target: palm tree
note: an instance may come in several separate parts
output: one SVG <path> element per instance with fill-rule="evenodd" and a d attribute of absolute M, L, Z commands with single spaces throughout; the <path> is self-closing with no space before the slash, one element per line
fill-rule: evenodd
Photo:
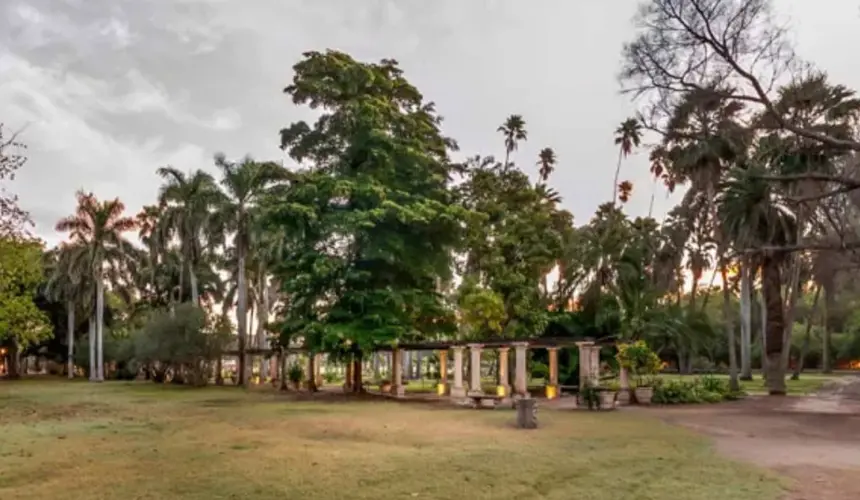
<path fill-rule="evenodd" d="M 762 290 L 767 318 L 766 333 L 767 383 L 770 394 L 785 394 L 785 367 L 782 361 L 782 353 L 784 341 L 785 303 L 782 296 L 782 286 L 781 269 L 789 254 L 778 247 L 796 242 L 796 217 L 783 200 L 782 195 L 775 186 L 762 178 L 769 170 L 760 166 L 732 169 L 718 197 L 718 214 L 723 233 L 731 240 L 739 251 L 746 253 L 756 252 L 759 256 L 762 278 Z"/>
<path fill-rule="evenodd" d="M 509 116 L 501 126 L 496 131 L 502 132 L 505 138 L 505 146 L 506 152 L 505 161 L 503 168 L 508 168 L 510 154 L 517 149 L 519 141 L 523 141 L 527 140 L 527 132 L 525 128 L 526 123 L 521 115 L 515 114 Z"/>
<path fill-rule="evenodd" d="M 57 231 L 70 233 L 71 239 L 79 248 L 69 266 L 77 274 L 91 278 L 95 288 L 95 317 L 90 329 L 95 335 L 90 337 L 91 345 L 95 339 L 95 380 L 104 381 L 103 331 L 104 327 L 104 294 L 105 280 L 111 275 L 116 276 L 123 272 L 133 248 L 132 244 L 125 238 L 124 233 L 135 229 L 137 224 L 135 219 L 123 216 L 125 206 L 118 198 L 101 202 L 91 193 L 77 191 L 77 206 L 75 214 L 60 220 L 56 225 Z"/>
<path fill-rule="evenodd" d="M 612 201 L 614 206 L 617 200 L 618 192 L 620 171 L 622 160 L 631 154 L 634 147 L 639 147 L 641 143 L 641 133 L 642 127 L 639 121 L 635 118 L 628 118 L 619 125 L 615 132 L 615 144 L 619 146 L 619 156 L 613 182 L 613 196 Z"/>
<path fill-rule="evenodd" d="M 554 170 L 557 161 L 555 153 L 553 149 L 549 147 L 546 147 L 541 150 L 539 154 L 539 160 L 536 165 L 539 165 L 539 178 L 541 182 L 545 183 Z"/>
<path fill-rule="evenodd" d="M 77 326 L 76 317 L 77 308 L 88 303 L 92 305 L 92 301 L 81 300 L 92 286 L 86 283 L 86 275 L 80 273 L 81 269 L 76 269 L 74 264 L 86 247 L 70 244 L 61 244 L 57 250 L 48 254 L 50 272 L 46 288 L 47 295 L 53 299 L 65 304 L 67 316 L 67 374 L 69 379 L 74 378 L 74 334 Z M 90 374 L 94 365 L 94 359 L 90 358 Z"/>
<path fill-rule="evenodd" d="M 214 219 L 223 235 L 232 234 L 236 259 L 236 282 L 239 365 L 239 384 L 246 386 L 249 378 L 248 374 L 249 368 L 245 353 L 247 346 L 248 285 L 246 277 L 248 253 L 250 249 L 253 209 L 268 190 L 279 181 L 286 179 L 286 170 L 272 162 L 257 162 L 248 156 L 237 162 L 228 161 L 222 153 L 215 156 L 215 163 L 222 173 L 221 183 L 223 193 Z"/>
<path fill-rule="evenodd" d="M 183 260 L 180 276 L 180 285 L 178 301 L 181 302 L 182 280 L 187 266 L 190 280 L 192 305 L 199 307 L 199 297 L 198 268 L 206 246 L 212 247 L 209 233 L 211 218 L 214 208 L 220 204 L 222 196 L 212 176 L 204 171 L 199 170 L 186 174 L 172 167 L 161 167 L 156 172 L 167 181 L 161 188 L 159 195 L 159 203 L 163 207 L 160 222 L 163 234 L 161 240 L 162 244 L 168 243 L 174 236 L 178 238 Z"/>

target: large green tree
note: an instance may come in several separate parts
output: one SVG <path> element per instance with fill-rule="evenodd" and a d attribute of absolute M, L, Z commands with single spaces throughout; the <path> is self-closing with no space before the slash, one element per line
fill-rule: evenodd
<path fill-rule="evenodd" d="M 450 325 L 451 314 L 444 306 L 438 285 L 451 277 L 453 252 L 461 243 L 463 211 L 457 207 L 451 187 L 452 166 L 447 155 L 456 144 L 442 135 L 434 107 L 405 77 L 395 60 L 362 63 L 339 51 L 309 52 L 294 67 L 293 83 L 284 90 L 296 104 L 305 104 L 322 112 L 316 123 L 297 122 L 281 131 L 281 145 L 295 161 L 309 166 L 296 173 L 289 192 L 268 207 L 267 225 L 288 228 L 288 253 L 274 270 L 291 305 L 284 318 L 284 336 L 303 336 L 310 349 L 346 353 L 357 358 L 377 346 L 432 336 Z M 362 370 L 354 370 L 358 380 Z"/>
<path fill-rule="evenodd" d="M 43 279 L 42 256 L 42 243 L 39 241 L 3 235 L 0 239 L 0 345 L 10 348 L 10 357 L 13 361 L 9 371 L 10 376 L 17 377 L 19 373 L 17 362 L 20 350 L 47 338 L 51 334 L 48 320 L 44 313 L 38 309 L 34 301 L 37 290 Z"/>

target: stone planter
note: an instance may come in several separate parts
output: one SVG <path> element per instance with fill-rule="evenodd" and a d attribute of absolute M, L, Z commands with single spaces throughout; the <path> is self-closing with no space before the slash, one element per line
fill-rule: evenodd
<path fill-rule="evenodd" d="M 653 387 L 637 387 L 634 391 L 636 402 L 641 405 L 650 405 L 653 395 L 654 390 Z"/>
<path fill-rule="evenodd" d="M 600 410 L 611 410 L 615 409 L 615 402 L 617 393 L 614 391 L 600 391 Z"/>

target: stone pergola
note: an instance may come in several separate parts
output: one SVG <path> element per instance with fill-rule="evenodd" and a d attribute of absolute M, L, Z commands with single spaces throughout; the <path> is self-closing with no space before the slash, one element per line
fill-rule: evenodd
<path fill-rule="evenodd" d="M 433 351 L 439 353 L 439 376 L 436 394 L 457 399 L 484 395 L 480 369 L 469 369 L 469 381 L 464 380 L 466 350 L 472 367 L 480 367 L 484 350 L 494 350 L 498 352 L 498 383 L 495 396 L 506 398 L 529 397 L 527 362 L 529 350 L 546 349 L 549 357 L 548 375 L 545 386 L 545 393 L 548 400 L 560 397 L 558 353 L 560 348 L 578 348 L 580 383 L 599 382 L 599 354 L 601 346 L 590 340 L 576 340 L 567 338 L 513 339 L 486 340 L 479 343 L 452 341 L 405 343 L 392 347 L 380 347 L 374 352 L 391 352 L 391 394 L 397 397 L 405 397 L 405 385 L 403 381 L 403 365 L 404 353 L 408 351 Z M 322 386 L 320 370 L 323 359 L 321 353 L 308 356 L 305 376 L 309 390 Z M 261 356 L 273 354 L 272 350 L 253 348 L 246 351 L 249 356 Z M 346 380 L 349 385 L 353 379 L 353 363 L 346 363 Z M 294 347 L 283 351 L 287 354 L 307 353 L 303 347 Z M 509 372 L 509 358 L 512 349 L 514 358 L 513 382 Z M 224 352 L 224 356 L 236 356 L 239 352 L 232 350 Z"/>
<path fill-rule="evenodd" d="M 447 395 L 454 399 L 460 399 L 484 394 L 480 369 L 469 370 L 469 381 L 464 381 L 466 350 L 472 367 L 480 367 L 484 350 L 496 350 L 498 354 L 498 383 L 496 395 L 505 398 L 529 397 L 528 388 L 527 354 L 530 349 L 547 349 L 549 360 L 548 375 L 545 387 L 547 399 L 560 397 L 558 353 L 560 348 L 577 347 L 579 351 L 580 367 L 580 380 L 597 382 L 599 378 L 599 356 L 600 346 L 589 340 L 579 341 L 565 338 L 561 339 L 544 338 L 539 339 L 505 340 L 489 340 L 478 343 L 461 342 L 457 341 L 445 342 L 406 343 L 390 348 L 380 348 L 379 351 L 391 351 L 393 369 L 392 394 L 399 396 L 406 394 L 402 378 L 402 361 L 404 351 L 434 351 L 438 353 L 440 376 L 436 393 L 441 396 Z M 514 357 L 514 373 L 512 386 L 509 371 L 509 358 L 512 348 Z M 449 377 L 449 351 L 453 356 L 453 370 Z"/>

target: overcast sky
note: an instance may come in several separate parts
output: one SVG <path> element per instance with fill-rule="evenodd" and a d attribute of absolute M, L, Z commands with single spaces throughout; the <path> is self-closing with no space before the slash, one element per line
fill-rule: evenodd
<path fill-rule="evenodd" d="M 22 129 L 30 161 L 12 187 L 36 221 L 38 234 L 51 243 L 59 241 L 52 225 L 74 209 L 74 191 L 82 188 L 102 198 L 120 197 L 132 212 L 153 201 L 159 182 L 154 169 L 169 164 L 184 170 L 212 167 L 212 155 L 220 150 L 234 158 L 248 153 L 259 159 L 280 159 L 277 130 L 309 115 L 293 106 L 281 92 L 291 79 L 291 67 L 305 50 L 340 49 L 366 61 L 389 57 L 399 60 L 409 77 L 446 118 L 444 132 L 458 140 L 463 154 L 502 154 L 502 139 L 495 130 L 508 114 L 524 114 L 530 137 L 514 158 L 532 174 L 538 150 L 548 145 L 554 148 L 560 161 L 552 182 L 579 223 L 586 222 L 598 204 L 610 198 L 617 151 L 613 143 L 613 129 L 635 109 L 615 82 L 622 42 L 629 38 L 636 0 L 571 1 L 553 0 L 1 0 L 0 5 L 0 120 L 12 129 Z M 835 81 L 860 88 L 860 68 L 852 62 L 852 50 L 860 41 L 860 19 L 856 0 L 778 0 L 782 14 L 790 17 L 801 54 L 830 72 Z M 634 215 L 646 213 L 651 191 L 646 151 L 625 162 L 621 178 L 633 180 L 636 190 L 627 210 Z M 662 215 L 671 204 L 662 193 L 657 198 L 655 215 Z"/>

